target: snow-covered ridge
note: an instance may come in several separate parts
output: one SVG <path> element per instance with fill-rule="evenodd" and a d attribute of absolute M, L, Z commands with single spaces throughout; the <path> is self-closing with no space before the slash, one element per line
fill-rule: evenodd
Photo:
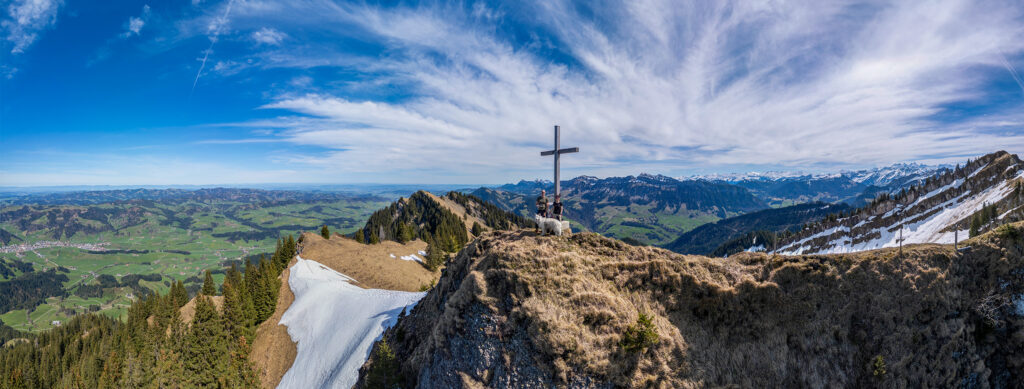
<path fill-rule="evenodd" d="M 378 340 L 385 329 L 394 325 L 403 310 L 410 310 L 426 293 L 420 293 L 372 289 L 362 289 L 352 284 L 357 281 L 318 262 L 297 257 L 296 262 L 290 269 L 288 284 L 295 296 L 295 300 L 283 315 L 279 324 L 287 326 L 289 335 L 297 344 L 297 356 L 292 366 L 283 377 L 278 388 L 351 388 L 358 380 L 358 370 L 368 357 L 373 344 Z"/>
<path fill-rule="evenodd" d="M 856 214 L 819 226 L 817 231 L 811 230 L 783 245 L 777 252 L 784 254 L 819 254 L 844 253 L 899 246 L 901 229 L 904 244 L 931 243 L 953 244 L 956 239 L 963 240 L 968 238 L 968 219 L 988 204 L 1001 204 L 1014 208 L 1020 199 L 1010 198 L 1018 182 L 1024 178 L 1024 166 L 1017 157 L 1003 153 L 995 153 L 984 157 L 961 170 L 949 171 L 928 181 L 928 185 L 910 191 L 907 196 L 881 202 L 859 210 Z M 999 217 L 1010 215 L 1009 210 Z"/>

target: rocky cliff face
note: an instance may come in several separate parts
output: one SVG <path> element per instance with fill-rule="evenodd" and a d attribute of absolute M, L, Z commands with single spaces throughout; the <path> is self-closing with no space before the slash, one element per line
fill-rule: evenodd
<path fill-rule="evenodd" d="M 1009 211 L 1021 205 L 1023 198 L 1015 189 L 1024 176 L 1024 163 L 1015 155 L 1001 151 L 980 158 L 961 168 L 947 171 L 897 195 L 884 197 L 848 216 L 815 224 L 807 228 L 780 244 L 779 253 L 797 254 L 852 252 L 898 245 L 899 231 L 902 225 L 905 243 L 954 243 L 955 239 L 967 239 L 970 219 L 986 205 L 997 205 L 1003 214 L 999 223 L 988 223 L 993 227 L 1006 222 L 1018 221 L 1017 214 Z"/>
<path fill-rule="evenodd" d="M 739 386 L 744 387 L 1020 387 L 1024 376 L 1024 241 L 1020 240 L 1024 228 L 1017 225 L 973 239 L 970 249 L 958 253 L 948 246 L 918 245 L 906 248 L 901 259 L 894 249 L 828 256 L 789 256 L 744 253 L 723 259 L 679 255 L 661 249 L 631 246 L 590 233 L 561 237 L 537 237 L 527 232 L 492 232 L 472 242 L 449 263 L 440 280 L 422 301 L 383 336 L 396 358 L 388 365 L 381 362 L 380 345 L 361 371 L 360 387 L 366 387 L 368 374 L 391 365 L 404 387 L 667 387 Z M 651 315 L 649 328 L 658 338 L 652 343 L 636 343 L 641 314 Z"/>

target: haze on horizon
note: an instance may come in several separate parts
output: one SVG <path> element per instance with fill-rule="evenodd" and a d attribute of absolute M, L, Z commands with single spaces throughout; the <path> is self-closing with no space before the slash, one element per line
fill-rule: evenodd
<path fill-rule="evenodd" d="M 671 176 L 758 171 L 831 172 L 883 166 L 897 162 L 956 163 L 998 150 L 1024 153 L 1024 4 L 1013 0 L 913 2 L 867 1 L 696 2 L 689 5 L 671 1 L 590 2 L 554 1 L 379 4 L 370 2 L 246 0 L 167 2 L 12 0 L 0 12 L 0 145 L 0 186 L 309 184 L 392 183 L 494 184 L 535 178 L 550 179 L 550 160 L 537 153 L 551 148 L 552 125 L 563 126 L 563 145 L 582 148 L 563 160 L 563 177 L 634 175 L 644 172 Z"/>

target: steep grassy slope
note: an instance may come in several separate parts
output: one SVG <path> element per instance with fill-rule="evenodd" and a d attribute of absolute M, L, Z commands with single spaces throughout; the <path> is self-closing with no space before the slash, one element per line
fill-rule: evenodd
<path fill-rule="evenodd" d="M 1019 387 L 1024 377 L 1024 245 L 1019 227 L 973 240 L 972 247 L 959 254 L 949 246 L 921 245 L 906 247 L 903 259 L 890 249 L 843 255 L 814 256 L 736 255 L 725 259 L 678 255 L 658 248 L 634 247 L 590 233 L 561 237 L 539 237 L 523 232 L 487 234 L 468 245 L 445 269 L 439 284 L 405 317 L 383 336 L 395 358 L 378 348 L 363 369 L 362 385 L 368 373 L 391 369 L 401 373 L 403 387 L 690 387 L 727 386 L 750 387 Z M 644 348 L 643 324 L 638 315 L 648 314 L 657 340 Z"/>

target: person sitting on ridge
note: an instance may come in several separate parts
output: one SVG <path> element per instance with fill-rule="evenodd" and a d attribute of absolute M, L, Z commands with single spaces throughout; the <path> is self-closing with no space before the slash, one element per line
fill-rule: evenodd
<path fill-rule="evenodd" d="M 546 191 L 542 190 L 539 197 L 536 200 L 536 204 L 537 210 L 536 214 L 541 217 L 547 217 L 547 206 Z M 537 232 L 540 232 L 540 228 L 538 225 Z"/>
<path fill-rule="evenodd" d="M 560 195 L 556 195 L 554 202 L 552 206 L 552 217 L 560 221 L 562 220 L 562 215 L 563 207 L 562 203 L 560 199 Z"/>

